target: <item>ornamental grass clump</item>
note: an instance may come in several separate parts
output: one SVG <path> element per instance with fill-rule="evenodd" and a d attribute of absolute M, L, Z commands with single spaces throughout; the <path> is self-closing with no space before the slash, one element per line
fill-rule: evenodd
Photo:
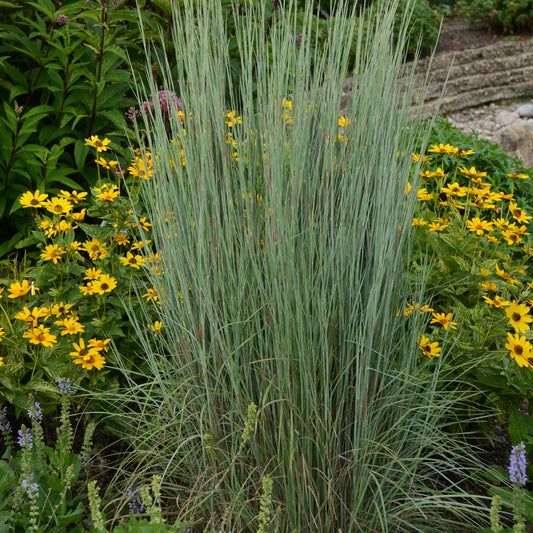
<path fill-rule="evenodd" d="M 218 3 L 189 3 L 174 17 L 175 55 L 159 68 L 165 80 L 162 88 L 155 79 L 139 89 L 139 102 L 162 90 L 175 92 L 181 104 L 162 111 L 158 106 L 138 118 L 141 161 L 151 161 L 152 172 L 141 188 L 152 229 L 152 243 L 138 252 L 146 259 L 157 253 L 158 263 L 137 299 L 154 291 L 161 299 L 156 311 L 162 327 L 155 336 L 144 328 L 153 310 L 149 299 L 144 318 L 131 312 L 131 322 L 143 347 L 144 369 L 123 369 L 130 386 L 99 396 L 108 403 L 108 421 L 133 449 L 121 468 L 130 486 L 156 470 L 163 475 L 162 500 L 165 512 L 201 529 L 264 530 L 266 526 L 283 531 L 445 531 L 468 524 L 475 528 L 484 519 L 483 506 L 463 488 L 477 461 L 451 419 L 468 415 L 471 390 L 448 382 L 439 356 L 428 362 L 416 342 L 424 315 L 397 316 L 398 303 L 408 297 L 409 237 L 416 197 L 404 195 L 412 161 L 408 155 L 423 143 L 428 129 L 409 116 L 411 93 L 401 94 L 397 79 L 404 55 L 390 44 L 396 1 L 377 13 L 377 29 L 356 38 L 355 89 L 350 96 L 348 112 L 340 114 L 340 101 L 355 19 L 346 9 L 329 22 L 327 45 L 323 52 L 312 48 L 310 11 L 306 12 L 302 39 L 295 42 L 295 14 L 292 4 L 274 13 L 266 46 L 263 28 L 272 13 L 249 1 L 231 40 L 238 46 L 243 75 L 238 91 L 232 87 L 227 35 Z M 437 326 L 452 331 L 457 318 L 446 313 Z M 248 433 L 251 404 L 258 407 Z M 147 65 L 154 60 L 147 48 Z M 423 298 L 422 279 L 418 299 Z"/>

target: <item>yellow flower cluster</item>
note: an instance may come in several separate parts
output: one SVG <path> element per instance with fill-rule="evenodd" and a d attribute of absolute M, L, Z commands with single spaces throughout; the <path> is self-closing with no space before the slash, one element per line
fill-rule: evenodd
<path fill-rule="evenodd" d="M 494 268 L 494 272 L 485 267 L 477 267 L 483 279 L 478 283 L 482 291 L 493 294 L 481 294 L 482 301 L 492 308 L 504 310 L 509 324 L 515 332 L 508 332 L 505 347 L 519 366 L 533 368 L 533 349 L 528 336 L 533 317 L 530 310 L 533 300 L 529 300 L 527 305 L 519 299 L 506 300 L 503 293 L 512 285 L 516 294 L 522 286 L 522 300 L 533 285 L 527 282 L 525 263 L 532 254 L 532 248 L 524 239 L 529 235 L 528 224 L 533 217 L 528 215 L 513 195 L 515 182 L 529 177 L 521 173 L 506 174 L 511 181 L 511 193 L 493 189 L 486 172 L 460 163 L 466 156 L 474 154 L 473 150 L 463 150 L 449 144 L 440 143 L 431 146 L 427 153 L 441 156 L 442 162 L 440 167 L 420 170 L 420 187 L 415 191 L 418 202 L 418 212 L 411 224 L 420 239 L 423 234 L 437 233 L 447 237 L 449 242 L 468 239 L 470 234 L 481 240 L 471 243 Z M 433 319 L 428 323 L 440 326 L 445 330 L 456 329 L 457 323 L 452 321 L 453 312 L 436 313 L 431 310 Z M 440 356 L 440 348 L 438 342 L 423 335 L 418 341 L 421 351 L 430 357 Z M 412 154 L 414 162 L 422 166 L 434 164 L 430 155 Z M 522 252 L 525 258 L 521 265 L 512 262 L 513 252 L 516 258 Z M 412 305 L 403 311 L 406 317 L 416 309 Z M 451 160 L 454 167 L 449 173 L 445 169 L 449 168 Z M 410 185 L 405 194 L 413 194 Z"/>

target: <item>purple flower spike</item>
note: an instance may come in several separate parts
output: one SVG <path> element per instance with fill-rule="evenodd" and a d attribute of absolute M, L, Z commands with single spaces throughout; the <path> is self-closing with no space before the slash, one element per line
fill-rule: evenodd
<path fill-rule="evenodd" d="M 31 449 L 33 445 L 32 440 L 32 436 L 30 430 L 24 426 L 18 431 L 19 438 L 18 436 L 18 443 L 21 448 L 23 448 L 27 447 Z"/>
<path fill-rule="evenodd" d="M 521 444 L 512 447 L 510 458 L 510 466 L 507 468 L 510 476 L 510 481 L 513 483 L 517 483 L 525 486 L 528 480 L 527 474 L 526 453 L 524 442 L 519 443 Z"/>

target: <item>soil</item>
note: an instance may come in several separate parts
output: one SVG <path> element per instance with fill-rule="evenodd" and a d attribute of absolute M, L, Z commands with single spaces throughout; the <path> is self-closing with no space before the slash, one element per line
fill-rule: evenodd
<path fill-rule="evenodd" d="M 516 37 L 497 34 L 485 23 L 480 22 L 475 26 L 470 23 L 466 20 L 454 17 L 450 17 L 444 19 L 438 44 L 436 50 L 437 54 L 448 52 L 459 52 L 469 49 L 473 49 L 504 42 L 510 39 L 520 39 L 520 37 Z"/>

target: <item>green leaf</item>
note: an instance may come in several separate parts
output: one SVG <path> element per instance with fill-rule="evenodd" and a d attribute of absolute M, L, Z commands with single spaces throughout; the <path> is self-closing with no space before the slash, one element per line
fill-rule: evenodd
<path fill-rule="evenodd" d="M 525 415 L 520 412 L 516 406 L 511 404 L 508 409 L 509 418 L 508 421 L 508 431 L 511 442 L 514 445 L 516 445 L 523 441 L 527 440 L 528 430 L 528 425 L 525 419 Z"/>

